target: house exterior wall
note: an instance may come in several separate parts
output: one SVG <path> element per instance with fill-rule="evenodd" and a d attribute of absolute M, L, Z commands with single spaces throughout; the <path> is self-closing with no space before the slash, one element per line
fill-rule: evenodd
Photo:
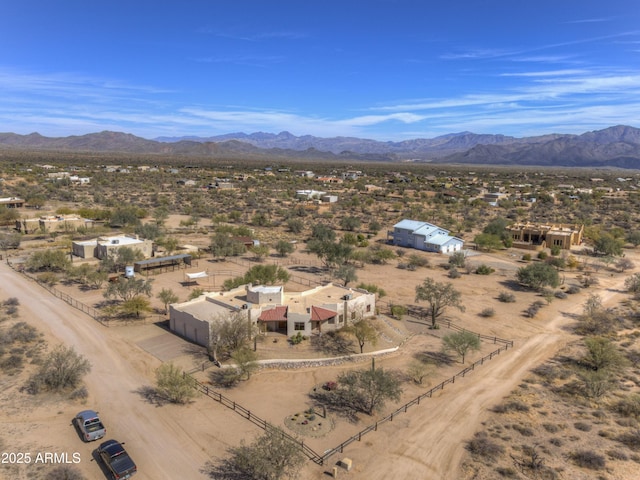
<path fill-rule="evenodd" d="M 283 289 L 280 287 L 274 287 L 260 288 L 252 289 L 251 287 L 247 287 L 247 301 L 252 304 L 266 304 L 264 303 L 281 305 L 283 301 Z M 278 291 L 275 291 L 275 288 L 278 288 Z"/>
<path fill-rule="evenodd" d="M 290 337 L 295 335 L 299 332 L 303 335 L 310 336 L 312 332 L 312 328 L 310 319 L 310 315 L 305 313 L 297 313 L 289 312 L 287 320 L 287 336 Z M 301 330 L 296 328 L 297 325 L 302 325 L 305 327 Z"/>
<path fill-rule="evenodd" d="M 44 231 L 74 231 L 79 228 L 91 226 L 92 222 L 88 220 L 78 217 L 52 216 L 50 217 L 41 217 L 39 220 L 39 226 Z"/>
<path fill-rule="evenodd" d="M 83 242 L 78 243 L 74 242 L 72 244 L 72 254 L 80 258 L 91 258 L 95 256 L 96 243 L 90 244 Z"/>
<path fill-rule="evenodd" d="M 135 243 L 130 244 L 108 243 L 105 244 L 101 243 L 97 246 L 96 251 L 96 257 L 101 259 L 109 255 L 109 252 L 117 250 L 122 247 L 128 247 L 132 249 L 141 251 L 145 258 L 148 258 L 152 256 L 152 252 L 153 242 L 150 240 L 142 240 Z"/>
<path fill-rule="evenodd" d="M 16 220 L 15 228 L 19 231 L 26 234 L 33 233 L 39 230 L 40 226 L 39 219 L 33 218 L 27 218 L 29 219 Z"/>
<path fill-rule="evenodd" d="M 393 232 L 393 241 L 394 245 L 409 247 L 414 248 L 414 237 L 412 234 L 412 230 L 405 229 L 401 228 L 395 228 Z"/>
<path fill-rule="evenodd" d="M 210 323 L 204 320 L 200 320 L 194 317 L 190 314 L 176 309 L 170 304 L 170 329 L 179 335 L 201 346 L 208 346 L 210 333 Z"/>

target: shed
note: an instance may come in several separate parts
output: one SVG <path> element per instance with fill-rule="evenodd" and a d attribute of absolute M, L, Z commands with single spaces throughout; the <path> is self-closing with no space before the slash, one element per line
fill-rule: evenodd
<path fill-rule="evenodd" d="M 135 262 L 134 263 L 134 271 L 140 273 L 144 272 L 148 274 L 149 271 L 154 272 L 162 272 L 171 270 L 172 271 L 178 268 L 183 268 L 183 265 L 191 265 L 192 256 L 188 254 L 180 254 L 172 256 L 156 257 Z"/>

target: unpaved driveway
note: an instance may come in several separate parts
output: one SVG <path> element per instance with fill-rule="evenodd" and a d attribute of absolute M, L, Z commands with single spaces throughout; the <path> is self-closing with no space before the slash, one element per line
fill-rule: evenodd
<path fill-rule="evenodd" d="M 482 422 L 487 416 L 489 409 L 496 405 L 516 387 L 532 368 L 552 357 L 569 342 L 578 338 L 562 328 L 574 322 L 569 315 L 581 313 L 583 306 L 577 303 L 565 308 L 545 325 L 540 325 L 540 331 L 475 371 L 470 375 L 456 381 L 455 385 L 448 385 L 433 398 L 425 400 L 410 413 L 382 426 L 378 434 L 368 435 L 360 442 L 352 443 L 342 455 L 336 455 L 332 462 L 344 456 L 357 460 L 348 478 L 375 480 L 397 478 L 407 480 L 459 480 L 467 478 L 460 468 L 466 441 L 472 438 L 475 432 L 482 429 Z M 624 278 L 601 284 L 600 290 L 591 292 L 600 295 L 606 306 L 614 305 L 622 294 Z M 319 475 L 315 478 L 325 478 Z"/>
<path fill-rule="evenodd" d="M 199 471 L 213 453 L 220 455 L 229 445 L 236 445 L 242 436 L 250 436 L 255 431 L 251 424 L 230 413 L 222 429 L 205 411 L 214 407 L 209 400 L 201 399 L 186 407 L 172 406 L 157 407 L 146 402 L 138 392 L 141 387 L 153 384 L 153 371 L 160 364 L 134 344 L 124 339 L 113 329 L 106 328 L 53 296 L 40 287 L 9 268 L 5 263 L 0 263 L 0 290 L 3 298 L 14 297 L 19 298 L 21 316 L 44 333 L 50 345 L 61 343 L 74 346 L 76 350 L 91 361 L 92 371 L 85 379 L 92 404 L 78 409 L 91 408 L 99 411 L 107 426 L 108 436 L 126 442 L 126 448 L 138 465 L 137 479 L 191 479 L 208 478 Z M 60 425 L 60 431 L 38 428 L 33 432 L 22 432 L 21 444 L 38 445 L 53 445 L 67 453 L 80 452 L 82 460 L 78 467 L 91 479 L 104 479 L 97 464 L 91 462 L 91 452 L 98 444 L 83 444 L 68 423 L 72 415 L 64 413 Z M 12 440 L 4 432 L 5 447 L 12 446 Z M 61 412 L 51 411 L 49 416 L 54 417 Z M 6 428 L 11 426 L 12 419 L 8 417 Z M 27 468 L 26 478 L 30 478 Z"/>
<path fill-rule="evenodd" d="M 110 437 L 127 442 L 127 448 L 139 466 L 138 479 L 198 479 L 207 478 L 199 471 L 211 456 L 221 456 L 229 446 L 237 446 L 241 438 L 251 439 L 259 432 L 255 426 L 210 400 L 202 397 L 187 407 L 165 406 L 160 408 L 146 403 L 137 392 L 142 386 L 153 384 L 153 370 L 161 363 L 126 338 L 126 330 L 104 327 L 51 295 L 4 264 L 0 264 L 0 289 L 3 297 L 18 297 L 23 317 L 44 332 L 51 345 L 60 342 L 72 345 L 92 362 L 93 368 L 86 382 L 90 395 L 90 403 L 82 408 L 62 406 L 64 416 L 70 417 L 72 409 L 92 408 L 99 410 L 107 425 Z M 465 443 L 479 429 L 488 409 L 498 403 L 518 384 L 531 368 L 552 356 L 574 338 L 562 326 L 572 321 L 565 315 L 555 316 L 546 322 L 527 322 L 514 310 L 514 325 L 500 323 L 500 330 L 518 329 L 519 338 L 514 349 L 505 352 L 470 375 L 445 388 L 432 399 L 427 399 L 408 413 L 386 423 L 376 432 L 349 446 L 343 455 L 354 459 L 354 467 L 347 477 L 370 480 L 395 478 L 410 479 L 459 480 L 465 478 L 459 467 Z M 91 479 L 104 479 L 97 466 L 90 462 L 92 445 L 82 444 L 66 421 L 47 422 L 51 430 L 44 433 L 35 426 L 34 431 L 22 434 L 29 443 L 53 439 L 67 451 L 81 451 L 83 460 L 79 468 Z M 273 385 L 287 384 L 287 378 L 301 377 L 302 390 L 316 383 L 314 371 L 265 376 L 265 380 L 284 377 L 275 383 L 251 382 L 228 395 L 234 398 L 248 388 L 259 401 L 258 413 L 268 418 L 274 404 L 264 402 L 265 395 L 274 396 Z M 594 289 L 609 306 L 615 302 L 624 279 L 616 277 Z M 300 478 L 325 479 L 330 466 L 320 467 L 308 462 Z M 572 299 L 557 304 L 564 313 L 580 313 L 583 300 Z M 288 413 L 277 413 L 274 418 L 278 420 Z M 330 463 L 339 460 L 342 455 L 335 455 Z M 291 396 L 290 392 L 282 398 L 283 403 Z M 54 417 L 61 412 L 52 411 L 49 415 Z M 1 419 L 8 424 L 12 419 Z"/>

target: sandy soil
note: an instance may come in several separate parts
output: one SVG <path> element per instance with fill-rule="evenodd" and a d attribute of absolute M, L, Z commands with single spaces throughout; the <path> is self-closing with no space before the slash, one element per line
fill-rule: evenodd
<path fill-rule="evenodd" d="M 3 394 L 0 421 L 4 450 L 80 452 L 82 460 L 78 466 L 88 478 L 105 478 L 91 459 L 95 444 L 83 444 L 69 423 L 75 413 L 87 407 L 99 410 L 107 425 L 109 437 L 124 441 L 139 467 L 138 479 L 190 479 L 207 478 L 201 470 L 210 458 L 224 456 L 227 448 L 260 433 L 257 427 L 203 396 L 188 406 L 156 406 L 146 402 L 139 389 L 153 383 L 153 371 L 162 362 L 135 343 L 157 326 L 106 328 L 56 298 L 1 263 L 0 268 L 0 295 L 19 298 L 22 317 L 44 332 L 50 344 L 63 343 L 73 346 L 90 360 L 94 368 L 85 381 L 91 397 L 85 402 L 48 398 L 34 398 L 18 391 L 18 385 L 8 384 Z M 478 263 L 491 263 L 497 271 L 489 277 L 463 275 L 455 284 L 467 300 L 466 313 L 451 311 L 454 320 L 472 330 L 516 340 L 515 347 L 411 410 L 345 449 L 344 455 L 332 457 L 329 466 L 319 467 L 309 461 L 300 477 L 322 479 L 341 456 L 352 458 L 354 462 L 349 478 L 463 479 L 460 467 L 465 441 L 473 436 L 490 409 L 512 390 L 532 367 L 552 356 L 574 338 L 562 328 L 572 322 L 569 314 L 581 312 L 586 293 L 570 296 L 543 308 L 536 319 L 524 319 L 521 311 L 538 297 L 529 292 L 517 292 L 518 303 L 504 304 L 494 300 L 521 264 L 508 256 L 484 255 L 472 259 Z M 285 417 L 309 407 L 308 391 L 319 383 L 335 378 L 342 369 L 360 365 L 287 371 L 266 370 L 225 394 L 274 424 L 282 426 Z M 382 268 L 370 266 L 358 271 L 359 280 L 384 286 L 392 302 L 413 303 L 414 289 L 427 275 L 446 281 L 445 272 L 437 268 L 409 272 L 390 265 Z M 411 357 L 439 343 L 424 326 L 406 321 L 402 331 L 422 332 L 404 344 L 399 353 L 379 360 L 375 365 L 400 370 Z M 324 437 L 307 440 L 318 453 L 337 445 L 375 420 L 366 416 L 356 425 L 337 418 L 334 429 Z M 607 304 L 616 304 L 625 275 L 603 273 L 597 291 Z M 154 289 L 176 284 L 183 271 L 156 277 Z M 459 363 L 438 371 L 438 375 L 429 380 L 433 386 L 462 368 Z M 37 465 L 17 468 L 10 478 L 29 478 Z M 407 384 L 402 404 L 426 388 Z M 481 318 L 477 314 L 488 305 L 496 309 L 495 318 Z M 478 356 L 488 353 L 494 346 L 485 344 Z M 206 381 L 206 372 L 199 377 Z"/>

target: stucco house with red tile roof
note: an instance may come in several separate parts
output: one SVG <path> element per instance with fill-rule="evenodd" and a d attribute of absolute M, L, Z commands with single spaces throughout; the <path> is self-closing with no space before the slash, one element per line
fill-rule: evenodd
<path fill-rule="evenodd" d="M 205 347 L 209 341 L 211 324 L 219 317 L 245 311 L 248 321 L 257 326 L 260 334 L 280 334 L 290 337 L 298 333 L 307 336 L 341 328 L 357 318 L 361 317 L 365 318 L 375 315 L 375 295 L 363 289 L 349 288 L 330 283 L 302 292 L 285 293 L 282 286 L 246 285 L 227 292 L 209 292 L 187 302 L 170 305 L 170 329 L 180 335 Z"/>

